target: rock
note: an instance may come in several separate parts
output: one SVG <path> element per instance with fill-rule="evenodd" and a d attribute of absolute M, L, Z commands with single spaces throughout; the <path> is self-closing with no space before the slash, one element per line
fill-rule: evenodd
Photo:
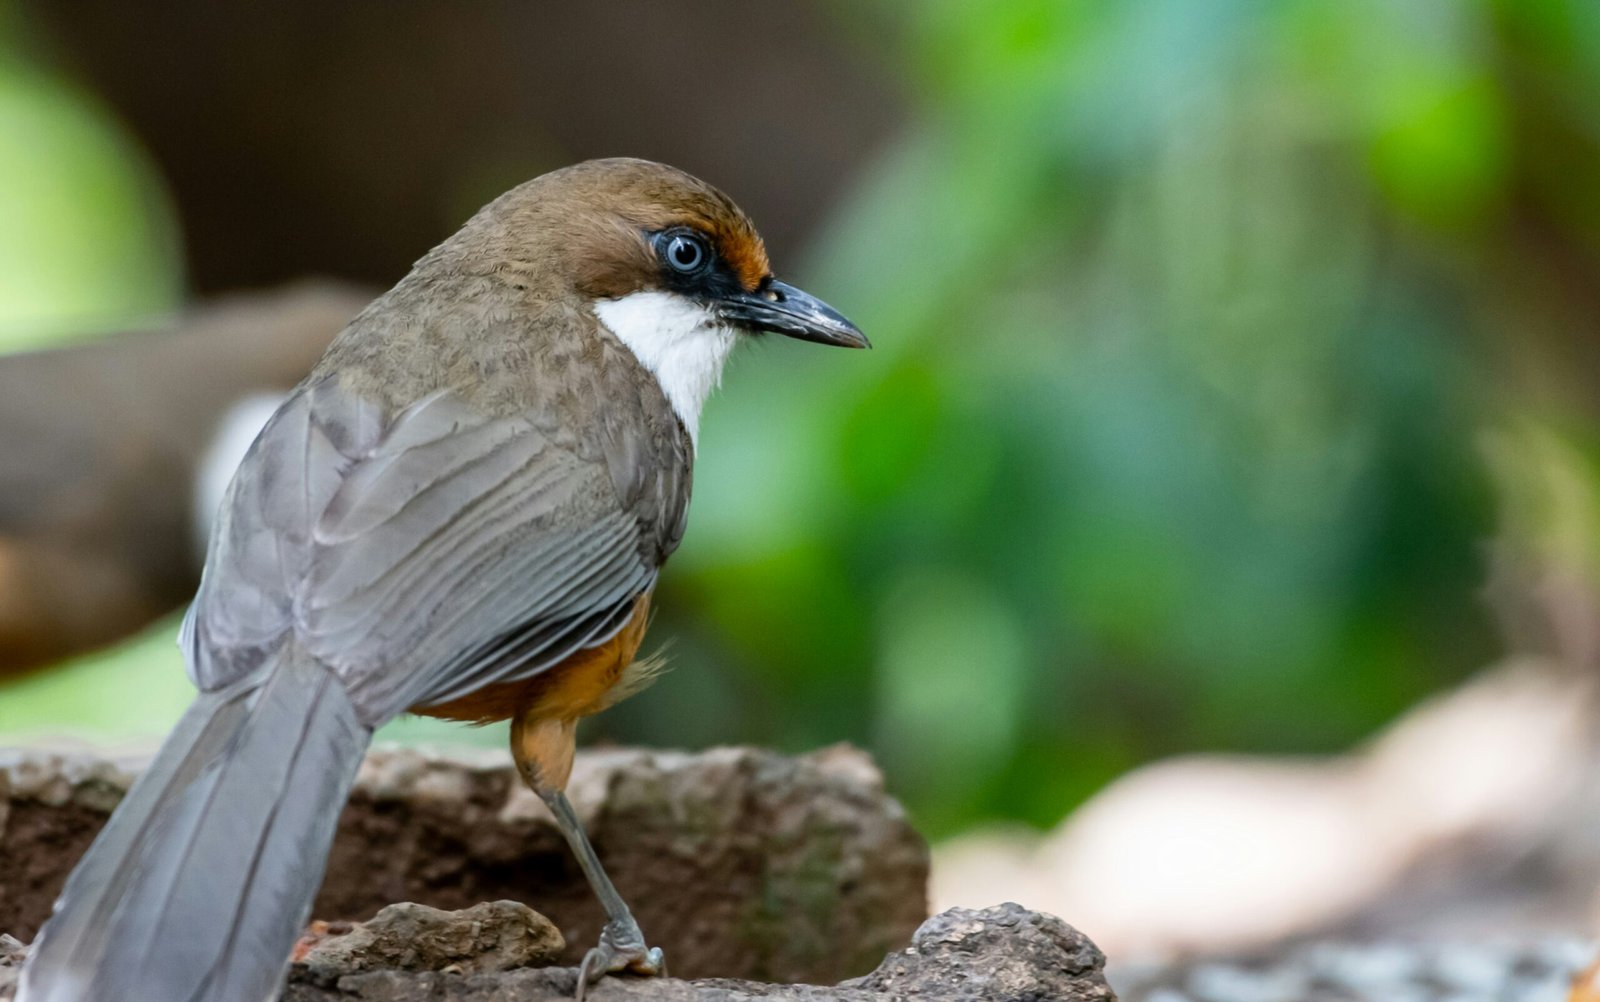
<path fill-rule="evenodd" d="M 930 919 L 915 933 L 910 947 L 887 957 L 875 972 L 848 985 L 896 999 L 921 998 L 960 1002 L 995 999 L 1049 999 L 1055 1002 L 1103 1002 L 1116 999 L 1103 974 L 1105 955 L 1084 935 L 1054 916 L 1032 912 L 1013 902 L 981 910 L 951 909 Z"/>
<path fill-rule="evenodd" d="M 829 988 L 811 985 L 776 985 L 730 980 L 691 981 L 614 976 L 603 979 L 589 992 L 592 1002 L 755 1002 L 1058 1002 L 1117 1002 L 1102 973 L 1103 955 L 1088 939 L 1059 919 L 1007 904 L 981 910 L 955 909 L 930 919 L 915 934 L 911 947 L 887 957 L 873 974 Z M 348 972 L 306 963 L 294 964 L 282 1002 L 561 1002 L 570 1002 L 577 983 L 573 968 L 487 970 L 480 967 L 440 970 L 352 969 Z M 0 1002 L 10 1000 L 21 947 L 8 937 L 0 937 Z M 416 906 L 399 905 L 400 915 Z"/>
<path fill-rule="evenodd" d="M 295 956 L 302 978 L 322 984 L 333 984 L 342 976 L 369 970 L 440 971 L 448 969 L 466 973 L 495 972 L 524 967 L 548 966 L 558 960 L 565 944 L 558 930 L 549 920 L 521 903 L 494 900 L 452 913 L 409 902 L 386 906 L 371 920 L 331 931 L 326 922 Z"/>
<path fill-rule="evenodd" d="M 9 1000 L 14 994 L 23 961 L 26 955 L 26 946 L 11 935 L 0 934 L 0 999 Z"/>
<path fill-rule="evenodd" d="M 748 748 L 722 748 L 695 754 L 630 750 L 587 751 L 579 755 L 569 793 L 613 879 L 631 904 L 650 942 L 665 949 L 674 975 L 826 984 L 867 972 L 889 951 L 903 946 L 926 915 L 927 849 L 863 752 L 839 746 L 796 758 Z M 342 820 L 313 915 L 328 921 L 362 921 L 396 900 L 453 910 L 502 899 L 525 902 L 551 918 L 567 941 L 563 962 L 573 966 L 598 937 L 603 917 L 573 857 L 542 804 L 515 777 L 506 754 L 477 752 L 442 755 L 390 748 L 370 753 Z M 127 762 L 108 764 L 76 752 L 0 752 L 0 930 L 31 940 L 68 874 L 137 770 Z"/>
<path fill-rule="evenodd" d="M 694 982 L 671 979 L 605 978 L 589 994 L 593 1002 L 648 1000 L 657 1002 L 883 1002 L 906 1000 L 965 1002 L 1116 1002 L 1101 973 L 1103 958 L 1091 942 L 1059 920 L 1009 904 L 979 911 L 954 910 L 931 919 L 916 933 L 911 948 L 891 956 L 870 976 L 830 988 L 806 985 L 773 985 L 724 980 Z M 574 969 L 518 970 L 493 974 L 379 971 L 344 976 L 335 985 L 313 982 L 297 967 L 283 999 L 288 1002 L 494 1002 L 513 998 L 521 1002 L 569 1002 L 576 984 Z"/>

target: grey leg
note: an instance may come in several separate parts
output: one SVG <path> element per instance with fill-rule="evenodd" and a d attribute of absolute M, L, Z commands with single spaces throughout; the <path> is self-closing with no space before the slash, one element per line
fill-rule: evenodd
<path fill-rule="evenodd" d="M 606 974 L 626 970 L 649 976 L 665 976 L 666 971 L 663 953 L 660 949 L 647 947 L 640 929 L 626 904 L 605 872 L 570 802 L 561 790 L 539 790 L 539 795 L 551 811 L 606 913 L 608 920 L 602 932 L 599 944 L 586 954 L 580 967 L 576 1001 L 583 1002 L 589 984 Z"/>

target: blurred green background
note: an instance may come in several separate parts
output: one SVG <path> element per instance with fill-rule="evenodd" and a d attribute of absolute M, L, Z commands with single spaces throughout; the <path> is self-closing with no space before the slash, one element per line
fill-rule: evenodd
<path fill-rule="evenodd" d="M 884 109 L 868 141 L 847 144 L 814 218 L 784 224 L 779 271 L 837 305 L 873 337 L 875 352 L 849 356 L 766 342 L 737 356 L 706 415 L 689 536 L 667 573 L 649 645 L 668 644 L 674 670 L 649 693 L 586 725 L 588 738 L 669 745 L 756 742 L 796 751 L 843 739 L 871 748 L 923 829 L 938 837 L 995 817 L 1048 826 L 1121 771 L 1176 751 L 1325 752 L 1349 746 L 1422 697 L 1458 682 L 1502 651 L 1482 590 L 1490 540 L 1537 563 L 1587 574 L 1594 548 L 1600 261 L 1600 7 L 1586 0 L 1104 3 L 806 4 L 809 47 L 860 69 Z M 83 24 L 0 3 L 0 346 L 10 350 L 86 334 L 224 285 L 189 239 L 208 221 L 167 186 L 173 171 L 100 94 L 119 79 L 70 44 Z M 760 221 L 807 184 L 786 152 L 848 103 L 797 92 L 767 120 L 720 114 L 726 129 L 759 137 L 744 159 L 778 182 L 752 199 L 714 169 L 718 133 L 597 146 L 528 122 L 525 146 L 462 148 L 455 173 L 435 186 L 423 235 L 396 239 L 408 261 L 505 185 L 591 151 L 672 158 L 730 189 Z M 73 729 L 108 739 L 163 731 L 189 693 L 166 621 L 129 645 L 0 687 L 0 738 Z M 382 70 L 357 60 L 337 86 L 383 90 Z M 791 57 L 777 41 L 735 68 L 754 75 Z M 583 113 L 626 118 L 637 96 L 621 91 Z M 291 123 L 298 109 L 260 82 L 260 102 Z M 391 735 L 436 738 L 441 728 L 403 721 Z M 682 52 L 682 83 L 712 54 Z M 275 154 L 290 162 L 302 151 L 280 131 Z M 401 271 L 386 264 L 356 276 L 392 282 Z M 448 733 L 499 744 L 501 729 Z M 305 144 L 340 147 L 340 135 L 313 132 Z"/>

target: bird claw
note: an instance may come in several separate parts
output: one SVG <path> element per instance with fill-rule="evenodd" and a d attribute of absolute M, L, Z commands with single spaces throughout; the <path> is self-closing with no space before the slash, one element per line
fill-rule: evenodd
<path fill-rule="evenodd" d="M 667 974 L 664 955 L 661 949 L 647 947 L 637 924 L 630 921 L 626 923 L 608 923 L 602 932 L 598 945 L 587 952 L 580 965 L 574 1002 L 584 1002 L 589 987 L 605 975 L 625 971 L 644 976 L 663 977 Z"/>

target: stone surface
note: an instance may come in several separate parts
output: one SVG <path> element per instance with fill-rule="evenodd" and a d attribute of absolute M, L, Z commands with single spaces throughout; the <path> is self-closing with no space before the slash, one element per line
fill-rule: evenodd
<path fill-rule="evenodd" d="M 0 934 L 0 999 L 10 1000 L 14 994 L 22 963 L 26 953 L 26 946 L 10 935 Z"/>
<path fill-rule="evenodd" d="M 927 849 L 863 752 L 838 746 L 796 758 L 741 747 L 693 754 L 612 749 L 580 753 L 569 793 L 614 881 L 632 904 L 649 941 L 665 950 L 674 975 L 830 984 L 869 971 L 888 951 L 903 947 L 926 914 Z M 327 921 L 365 921 L 391 902 L 410 901 L 452 911 L 499 899 L 524 902 L 552 919 L 568 943 L 562 961 L 572 966 L 597 939 L 603 916 L 544 805 L 516 780 L 506 755 L 477 751 L 439 755 L 391 747 L 370 754 L 342 820 L 313 915 Z M 69 872 L 135 774 L 137 765 L 72 752 L 0 752 L 0 931 L 31 940 Z"/>
<path fill-rule="evenodd" d="M 639 1000 L 665 1002 L 915 1002 L 1117 1002 L 1102 975 L 1103 956 L 1085 937 L 1058 919 L 1008 904 L 982 910 L 953 910 L 929 920 L 917 931 L 911 947 L 888 957 L 873 974 L 833 987 L 765 984 L 732 980 L 690 981 L 619 976 L 602 979 L 590 992 L 592 1002 Z M 498 972 L 362 970 L 344 974 L 299 963 L 292 968 L 283 1002 L 554 1002 L 571 1000 L 577 982 L 572 968 L 521 969 Z M 0 1002 L 11 999 L 17 945 L 0 936 Z"/>
<path fill-rule="evenodd" d="M 333 926 L 321 921 L 296 949 L 297 975 L 308 981 L 331 985 L 344 975 L 380 969 L 482 973 L 556 964 L 565 945 L 559 932 L 549 920 L 521 903 L 494 900 L 452 913 L 409 902 L 386 906 L 368 922 Z"/>
<path fill-rule="evenodd" d="M 935 1000 L 957 1002 L 1115 1002 L 1101 974 L 1102 956 L 1088 940 L 1059 920 L 1009 904 L 979 911 L 956 910 L 930 919 L 915 935 L 912 948 L 892 955 L 870 976 L 830 988 L 805 985 L 776 985 L 724 980 L 694 982 L 671 979 L 605 978 L 591 991 L 592 1000 L 658 1000 L 662 1002 L 741 1002 L 760 998 L 772 1002 L 887 1002 L 891 1000 Z M 343 977 L 334 985 L 314 983 L 295 972 L 285 996 L 286 1002 L 331 1002 L 336 999 L 372 1002 L 487 1002 L 514 999 L 523 1002 L 571 1000 L 576 975 L 572 969 L 514 970 L 498 975 L 425 974 L 385 971 Z"/>
<path fill-rule="evenodd" d="M 888 998 L 943 1000 L 958 1002 L 997 999 L 1055 1000 L 1061 1002 L 1103 1002 L 1116 999 L 1103 976 L 1105 957 L 1087 937 L 1056 917 L 1032 912 L 1013 902 L 981 910 L 952 909 L 931 918 L 915 933 L 910 947 L 887 957 L 874 973 L 847 984 Z"/>

